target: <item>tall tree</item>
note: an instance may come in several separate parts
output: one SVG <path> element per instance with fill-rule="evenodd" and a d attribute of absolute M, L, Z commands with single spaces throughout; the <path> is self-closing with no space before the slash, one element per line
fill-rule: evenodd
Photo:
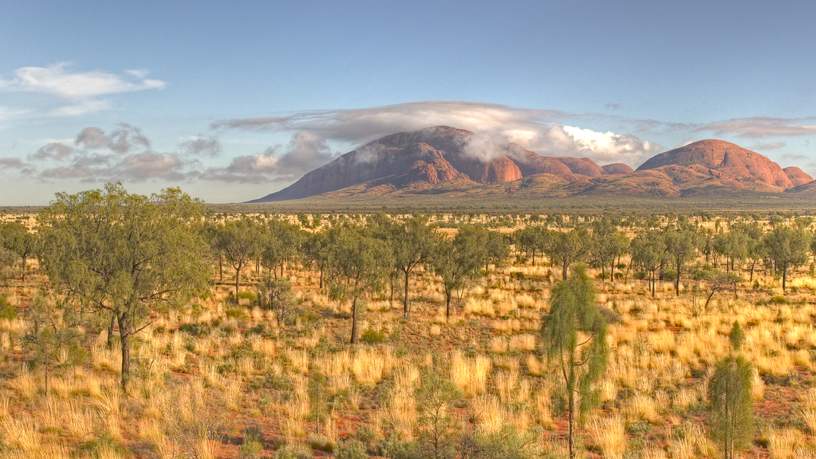
<path fill-rule="evenodd" d="M 57 194 L 55 201 L 39 215 L 43 243 L 42 262 L 51 283 L 65 295 L 93 308 L 113 314 L 118 324 L 121 355 L 121 386 L 126 390 L 130 375 L 130 338 L 150 324 L 152 315 L 167 307 L 177 306 L 206 289 L 209 269 L 206 262 L 206 243 L 192 226 L 202 218 L 202 205 L 177 189 L 168 189 L 151 197 L 128 193 L 120 184 L 107 184 L 104 190 L 87 191 L 76 194 Z"/>
<path fill-rule="evenodd" d="M 783 293 L 786 293 L 787 280 L 791 269 L 806 262 L 810 245 L 810 236 L 804 229 L 796 227 L 784 226 L 780 224 L 776 226 L 765 236 L 764 241 L 767 256 L 771 259 L 776 273 L 781 276 Z"/>
<path fill-rule="evenodd" d="M 403 223 L 391 226 L 394 232 L 391 236 L 391 247 L 393 251 L 393 262 L 403 275 L 403 316 L 407 319 L 410 311 L 409 292 L 409 277 L 416 267 L 429 259 L 433 244 L 433 230 L 428 226 L 426 217 L 414 216 Z"/>
<path fill-rule="evenodd" d="M 646 278 L 648 282 L 652 297 L 654 297 L 656 290 L 657 272 L 663 266 L 666 250 L 662 232 L 654 230 L 649 230 L 636 236 L 630 243 L 630 253 L 633 264 L 646 273 Z"/>
<path fill-rule="evenodd" d="M 579 265 L 575 269 L 570 279 L 559 282 L 553 289 L 550 301 L 550 313 L 543 318 L 542 333 L 544 350 L 548 359 L 556 359 L 562 376 L 567 399 L 569 457 L 575 458 L 575 426 L 576 414 L 584 415 L 598 402 L 598 392 L 594 385 L 602 375 L 606 368 L 608 353 L 606 342 L 606 322 L 595 302 L 595 294 L 592 282 L 583 267 Z"/>
<path fill-rule="evenodd" d="M 693 258 L 696 248 L 696 234 L 694 229 L 687 225 L 677 225 L 666 230 L 663 238 L 669 260 L 674 270 L 675 277 L 674 282 L 675 294 L 679 296 L 679 291 L 681 279 L 681 275 L 688 261 Z"/>
<path fill-rule="evenodd" d="M 350 299 L 352 322 L 350 342 L 354 344 L 358 339 L 358 318 L 360 306 L 359 301 L 362 295 L 374 293 L 380 289 L 387 274 L 387 268 L 391 262 L 390 257 L 392 256 L 386 243 L 368 233 L 364 228 L 347 225 L 331 229 L 334 234 L 330 236 L 332 242 L 331 249 L 332 253 L 330 257 L 331 267 L 332 296 L 337 299 Z"/>
<path fill-rule="evenodd" d="M 303 246 L 304 259 L 317 268 L 319 276 L 319 288 L 322 290 L 324 286 L 324 272 L 327 265 L 330 252 L 326 235 L 326 231 L 318 231 L 316 232 L 307 234 L 304 239 Z"/>

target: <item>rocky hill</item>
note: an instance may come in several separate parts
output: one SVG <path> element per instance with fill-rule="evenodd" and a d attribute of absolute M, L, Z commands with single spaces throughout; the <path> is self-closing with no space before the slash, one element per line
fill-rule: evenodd
<path fill-rule="evenodd" d="M 438 126 L 419 130 L 388 135 L 355 149 L 308 173 L 288 187 L 252 202 L 266 202 L 296 199 L 325 194 L 359 195 L 363 194 L 462 193 L 516 192 L 539 193 L 543 196 L 561 196 L 600 193 L 661 196 L 679 196 L 699 194 L 718 190 L 767 192 L 775 193 L 806 186 L 814 180 L 798 167 L 783 168 L 763 155 L 722 140 L 702 140 L 654 156 L 635 170 L 625 164 L 617 163 L 600 166 L 591 159 L 542 155 L 511 143 L 498 148 L 494 145 L 484 148 L 474 133 L 452 127 Z"/>

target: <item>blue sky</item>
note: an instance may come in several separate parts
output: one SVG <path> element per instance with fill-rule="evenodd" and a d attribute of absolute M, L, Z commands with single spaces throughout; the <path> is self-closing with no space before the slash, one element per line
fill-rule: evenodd
<path fill-rule="evenodd" d="M 658 2 L 654 1 L 454 2 L 318 1 L 266 2 L 54 2 L 0 0 L 0 161 L 0 204 L 44 204 L 58 191 L 74 191 L 98 186 L 108 180 L 121 180 L 131 189 L 145 193 L 175 184 L 210 202 L 244 201 L 278 189 L 304 172 L 361 143 L 386 133 L 436 123 L 452 124 L 520 142 L 545 154 L 588 156 L 602 163 L 621 161 L 636 165 L 651 154 L 701 138 L 724 138 L 761 152 L 785 166 L 798 165 L 816 174 L 816 5 L 812 2 Z"/>

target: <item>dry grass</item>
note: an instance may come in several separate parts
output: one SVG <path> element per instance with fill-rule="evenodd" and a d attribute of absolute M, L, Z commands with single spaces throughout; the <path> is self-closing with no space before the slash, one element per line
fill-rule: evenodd
<path fill-rule="evenodd" d="M 471 285 L 450 321 L 445 318 L 438 281 L 423 269 L 412 278 L 412 317 L 403 322 L 399 300 L 392 306 L 384 295 L 368 299 L 360 330 L 377 330 L 387 337 L 384 343 L 347 346 L 348 305 L 333 301 L 317 288 L 317 273 L 298 266 L 286 266 L 303 309 L 310 313 L 294 325 L 278 328 L 274 314 L 246 304 L 238 317 L 224 301 L 230 287 L 218 285 L 195 313 L 189 308 L 161 315 L 139 336 L 132 389 L 126 396 L 118 390 L 119 355 L 105 347 L 104 333 L 91 345 L 88 363 L 52 374 L 49 398 L 45 397 L 41 369 L 22 365 L 21 337 L 28 326 L 23 319 L 0 320 L 0 364 L 5 378 L 0 387 L 0 458 L 83 457 L 78 445 L 96 445 L 86 456 L 100 458 L 132 457 L 141 447 L 163 457 L 237 457 L 247 427 L 259 428 L 263 437 L 263 457 L 272 457 L 279 443 L 308 455 L 319 454 L 309 446 L 323 441 L 330 447 L 358 433 L 377 448 L 389 437 L 415 441 L 421 421 L 417 392 L 422 374 L 433 367 L 462 392 L 448 412 L 460 429 L 489 435 L 509 426 L 533 436 L 539 448 L 557 455 L 563 451 L 565 430 L 559 367 L 542 355 L 539 331 L 551 288 L 561 272 L 538 260 L 535 267 L 512 260 Z M 705 405 L 706 380 L 714 363 L 730 352 L 727 334 L 735 319 L 743 325 L 746 337 L 743 353 L 755 366 L 753 390 L 761 439 L 744 457 L 813 457 L 816 446 L 816 396 L 813 355 L 816 339 L 812 323 L 816 310 L 816 281 L 800 270 L 795 275 L 788 304 L 766 304 L 776 288 L 775 280 L 757 271 L 758 290 L 744 282 L 735 301 L 729 294 L 716 297 L 706 312 L 700 310 L 703 297 L 687 280 L 683 295 L 676 298 L 669 283 L 659 285 L 657 298 L 651 298 L 642 281 L 598 282 L 598 302 L 618 317 L 608 328 L 609 366 L 597 386 L 601 404 L 579 430 L 582 457 L 663 459 L 717 457 L 716 445 L 707 440 Z M 23 308 L 33 292 L 16 288 L 11 300 Z M 182 331 L 181 325 L 199 325 L 201 334 Z M 317 373 L 325 379 L 316 395 L 313 385 Z"/>

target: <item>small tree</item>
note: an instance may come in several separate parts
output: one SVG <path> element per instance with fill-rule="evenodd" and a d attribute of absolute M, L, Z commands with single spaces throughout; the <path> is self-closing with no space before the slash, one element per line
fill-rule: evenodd
<path fill-rule="evenodd" d="M 456 446 L 455 437 L 458 432 L 456 421 L 452 414 L 453 402 L 459 396 L 455 385 L 432 368 L 422 375 L 420 384 L 416 392 L 416 399 L 419 412 L 417 427 L 420 449 L 423 457 L 438 459 L 453 459 L 456 455 Z"/>
<path fill-rule="evenodd" d="M 709 292 L 703 307 L 705 310 L 714 296 L 718 292 L 730 289 L 734 291 L 736 296 L 737 286 L 740 279 L 738 275 L 732 272 L 724 272 L 717 269 L 703 270 L 697 274 L 697 277 L 707 283 Z"/>
<path fill-rule="evenodd" d="M 562 272 L 562 280 L 567 280 L 568 275 L 568 271 L 572 263 L 578 262 L 584 259 L 590 247 L 588 233 L 584 228 L 580 227 L 566 232 L 561 232 L 555 231 L 550 233 L 546 250 L 548 256 L 553 264 L 560 265 Z"/>
<path fill-rule="evenodd" d="M 35 234 L 31 232 L 22 224 L 18 222 L 8 222 L 0 225 L 0 239 L 5 249 L 17 255 L 20 260 L 20 278 L 24 283 L 27 273 L 27 260 L 35 253 L 37 246 L 37 239 Z"/>
<path fill-rule="evenodd" d="M 433 233 L 424 217 L 414 216 L 402 224 L 395 224 L 391 227 L 393 232 L 390 238 L 394 264 L 403 273 L 403 312 L 404 318 L 408 318 L 410 309 L 409 296 L 409 277 L 416 267 L 430 258 L 434 238 Z"/>
<path fill-rule="evenodd" d="M 765 236 L 764 243 L 767 255 L 772 261 L 776 272 L 782 279 L 782 288 L 784 294 L 786 291 L 787 282 L 789 270 L 806 262 L 810 245 L 810 235 L 802 228 L 778 225 L 769 233 Z"/>
<path fill-rule="evenodd" d="M 285 279 L 273 279 L 269 278 L 259 284 L 257 290 L 257 297 L 259 305 L 262 309 L 270 310 L 275 313 L 276 321 L 279 329 L 286 325 L 294 322 L 296 300 L 292 292 L 290 282 Z"/>
<path fill-rule="evenodd" d="M 571 279 L 559 282 L 553 289 L 550 301 L 550 313 L 543 318 L 542 335 L 545 354 L 549 360 L 556 359 L 563 381 L 567 399 L 569 457 L 575 458 L 575 428 L 576 414 L 584 415 L 597 403 L 598 393 L 594 385 L 606 369 L 608 353 L 606 342 L 606 322 L 595 302 L 595 295 L 593 285 L 584 268 L 580 265 L 575 268 Z"/>
<path fill-rule="evenodd" d="M 31 363 L 42 368 L 43 372 L 45 395 L 49 396 L 49 380 L 52 373 L 58 368 L 72 366 L 81 362 L 86 354 L 82 345 L 82 333 L 71 308 L 63 304 L 57 304 L 51 299 L 38 296 L 26 311 L 29 327 L 23 339 Z"/>
<path fill-rule="evenodd" d="M 668 257 L 675 271 L 675 277 L 674 282 L 675 294 L 679 296 L 679 291 L 681 279 L 681 275 L 688 261 L 693 258 L 697 244 L 695 231 L 691 228 L 685 225 L 681 225 L 667 230 L 664 236 L 664 243 Z"/>
<path fill-rule="evenodd" d="M 648 282 L 652 297 L 655 297 L 657 276 L 658 271 L 663 264 L 666 251 L 664 242 L 661 233 L 652 230 L 638 235 L 630 242 L 630 251 L 632 263 L 637 266 L 646 273 L 646 278 Z"/>
<path fill-rule="evenodd" d="M 228 261 L 235 271 L 234 288 L 234 298 L 237 303 L 241 280 L 241 274 L 244 268 L 257 256 L 261 249 L 260 239 L 261 235 L 258 224 L 246 217 L 243 217 L 239 219 L 226 222 L 221 229 L 221 241 L 219 245 L 222 249 L 226 260 Z"/>
<path fill-rule="evenodd" d="M 119 184 L 108 184 L 103 191 L 95 190 L 72 195 L 60 193 L 53 204 L 39 215 L 43 244 L 41 260 L 51 283 L 65 297 L 114 316 L 119 330 L 121 356 L 121 385 L 126 391 L 130 373 L 130 337 L 150 325 L 152 315 L 170 307 L 178 306 L 200 292 L 206 291 L 209 275 L 206 260 L 206 243 L 192 227 L 203 218 L 200 204 L 176 188 L 149 197 L 129 193 Z"/>
<path fill-rule="evenodd" d="M 548 233 L 542 226 L 528 226 L 515 232 L 514 237 L 514 241 L 518 249 L 531 259 L 531 263 L 535 266 L 536 253 L 544 253 L 548 238 Z"/>
<path fill-rule="evenodd" d="M 735 458 L 738 451 L 749 446 L 754 434 L 753 409 L 751 396 L 752 392 L 752 366 L 743 356 L 737 356 L 733 353 L 717 364 L 715 371 L 708 385 L 708 397 L 710 413 L 710 425 L 712 437 L 720 446 L 725 459 Z M 738 352 L 742 342 L 742 332 L 736 322 L 730 334 L 730 338 L 734 352 Z"/>
<path fill-rule="evenodd" d="M 592 261 L 593 267 L 600 268 L 602 277 L 605 279 L 606 267 L 609 267 L 609 281 L 614 283 L 614 274 L 615 266 L 618 260 L 625 252 L 628 247 L 629 242 L 625 235 L 617 230 L 613 222 L 608 219 L 602 219 L 594 223 L 592 227 L 593 231 L 591 241 L 591 248 L 590 253 Z"/>
<path fill-rule="evenodd" d="M 324 287 L 324 272 L 327 265 L 330 252 L 325 231 L 321 231 L 306 235 L 303 245 L 304 257 L 306 261 L 311 263 L 317 268 L 319 275 L 319 287 L 322 291 Z"/>
<path fill-rule="evenodd" d="M 454 239 L 441 239 L 437 241 L 433 256 L 431 260 L 431 269 L 441 278 L 446 302 L 446 318 L 450 318 L 451 306 L 451 301 L 454 294 L 461 296 L 461 292 L 470 280 L 478 276 L 486 255 L 484 248 L 480 243 L 479 233 L 484 230 L 471 226 L 461 227 Z"/>
<path fill-rule="evenodd" d="M 350 342 L 354 344 L 358 339 L 358 328 L 359 300 L 365 293 L 372 293 L 380 289 L 387 274 L 387 268 L 391 262 L 390 258 L 391 254 L 386 243 L 368 234 L 363 228 L 351 226 L 343 226 L 337 228 L 330 238 L 333 242 L 331 246 L 332 296 L 337 299 L 350 299 L 352 322 Z"/>

